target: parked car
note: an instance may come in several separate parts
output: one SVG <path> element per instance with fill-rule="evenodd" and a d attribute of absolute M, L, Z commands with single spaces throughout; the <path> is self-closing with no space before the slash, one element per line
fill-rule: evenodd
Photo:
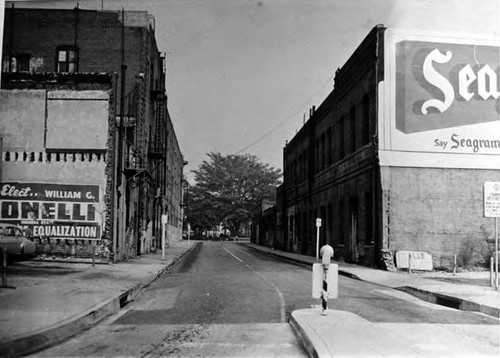
<path fill-rule="evenodd" d="M 22 257 L 35 256 L 36 247 L 35 243 L 28 239 L 24 233 L 20 228 L 15 225 L 10 224 L 0 223 L 0 247 L 2 250 L 7 249 L 8 256 L 20 256 Z"/>

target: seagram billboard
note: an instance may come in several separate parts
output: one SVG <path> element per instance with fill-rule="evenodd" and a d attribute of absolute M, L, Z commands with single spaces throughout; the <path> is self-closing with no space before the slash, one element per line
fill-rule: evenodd
<path fill-rule="evenodd" d="M 380 157 L 382 165 L 471 168 L 500 168 L 500 42 L 498 38 L 482 39 L 445 37 L 427 34 L 411 34 L 388 29 L 385 34 L 384 70 L 386 78 L 379 85 L 379 113 Z"/>

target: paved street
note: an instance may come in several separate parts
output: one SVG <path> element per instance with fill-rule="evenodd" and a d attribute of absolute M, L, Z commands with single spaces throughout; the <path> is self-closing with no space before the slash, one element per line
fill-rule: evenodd
<path fill-rule="evenodd" d="M 60 345 L 36 354 L 37 357 L 139 356 L 144 357 L 174 356 L 181 357 L 203 356 L 278 357 L 305 357 L 304 353 L 287 322 L 292 311 L 318 304 L 311 296 L 310 287 L 311 273 L 308 267 L 294 265 L 250 249 L 246 246 L 228 242 L 204 242 L 199 248 L 153 283 L 132 303 L 94 328 Z M 353 313 L 359 316 L 359 322 L 401 328 L 409 343 L 417 337 L 423 338 L 429 335 L 443 337 L 444 343 L 464 348 L 455 340 L 461 336 L 469 349 L 479 352 L 487 352 L 498 346 L 498 320 L 478 313 L 465 312 L 428 303 L 402 292 L 340 276 L 339 299 L 329 301 L 329 308 Z M 349 339 L 356 327 L 344 327 L 345 338 L 341 332 L 335 334 L 336 339 Z M 357 336 L 370 336 L 369 327 L 365 323 L 365 330 L 356 331 Z M 431 344 L 426 347 L 424 338 L 422 349 L 431 353 L 436 347 Z"/>

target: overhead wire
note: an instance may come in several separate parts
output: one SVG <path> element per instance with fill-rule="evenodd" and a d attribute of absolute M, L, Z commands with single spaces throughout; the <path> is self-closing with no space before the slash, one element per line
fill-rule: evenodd
<path fill-rule="evenodd" d="M 303 103 L 303 104 L 277 124 L 258 138 L 252 142 L 241 149 L 233 153 L 232 155 L 237 155 L 241 153 L 250 148 L 261 141 L 266 138 L 287 123 L 292 119 L 298 114 L 303 111 L 308 104 L 314 99 L 315 95 L 319 93 L 323 89 L 326 84 L 332 82 L 333 76 L 329 76 L 326 81 L 322 83 L 320 87 L 311 95 L 307 101 Z"/>

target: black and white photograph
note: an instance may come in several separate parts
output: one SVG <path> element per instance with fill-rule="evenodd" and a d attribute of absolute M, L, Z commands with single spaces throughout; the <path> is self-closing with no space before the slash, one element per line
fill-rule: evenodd
<path fill-rule="evenodd" d="M 499 221 L 500 215 L 500 0 L 0 0 L 0 357 L 125 358 L 219 358 L 454 357 L 500 357 Z"/>

